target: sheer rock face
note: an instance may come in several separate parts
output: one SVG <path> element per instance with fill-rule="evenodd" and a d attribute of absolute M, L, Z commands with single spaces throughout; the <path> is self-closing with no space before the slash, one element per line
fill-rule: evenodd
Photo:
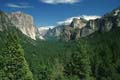
<path fill-rule="evenodd" d="M 75 18 L 74 18 L 70 26 L 74 28 L 74 29 L 79 28 L 79 29 L 83 28 L 86 24 L 83 20 Z"/>
<path fill-rule="evenodd" d="M 74 18 L 70 25 L 60 25 L 56 27 L 51 30 L 49 30 L 45 36 L 48 38 L 51 38 L 60 39 L 64 41 L 67 41 L 76 39 L 80 38 L 80 31 L 82 30 L 79 30 L 86 26 L 87 21 L 85 21 L 82 19 L 80 19 Z"/>
<path fill-rule="evenodd" d="M 64 29 L 65 25 L 60 25 L 58 26 L 54 27 L 56 28 L 50 29 L 48 30 L 44 37 L 46 38 L 44 39 L 60 39 L 60 35 L 61 35 Z"/>
<path fill-rule="evenodd" d="M 87 27 L 92 31 L 86 32 L 89 34 L 94 33 L 96 31 L 103 32 L 107 32 L 116 27 L 120 27 L 120 8 L 118 8 L 112 11 L 112 12 L 105 15 L 101 18 L 99 19 L 94 20 L 90 20 L 86 26 Z M 83 35 L 85 33 L 85 29 L 87 28 L 84 28 L 82 32 L 83 32 Z M 81 36 L 83 36 L 82 34 Z"/>
<path fill-rule="evenodd" d="M 32 15 L 31 17 L 30 15 L 19 12 L 13 12 L 15 13 L 11 13 L 9 16 L 10 19 L 13 25 L 15 25 L 22 33 L 35 40 L 36 38 L 36 31 L 35 33 L 36 30 L 34 26 Z"/>
<path fill-rule="evenodd" d="M 7 15 L 8 14 L 3 13 L 5 12 L 0 11 L 0 31 L 3 31 L 8 29 L 7 26 L 12 26 L 12 25 Z"/>
<path fill-rule="evenodd" d="M 113 10 L 112 12 L 105 15 L 101 18 L 99 19 L 94 20 L 90 20 L 87 24 L 82 30 L 81 35 L 81 37 L 84 37 L 89 35 L 95 32 L 96 31 L 103 32 L 107 32 L 116 27 L 120 27 L 120 8 Z"/>
<path fill-rule="evenodd" d="M 55 36 L 58 38 L 56 39 L 61 39 L 66 41 L 79 39 L 79 38 L 88 36 L 92 34 L 93 34 L 93 33 L 98 31 L 99 32 L 107 32 L 116 27 L 120 27 L 120 7 L 116 9 L 109 13 L 98 19 L 86 21 L 83 19 L 75 19 L 77 18 L 73 19 L 73 20 L 71 24 L 66 26 L 64 25 L 62 25 L 58 27 L 54 28 L 47 33 L 50 34 L 48 33 L 53 34 L 50 36 Z"/>
<path fill-rule="evenodd" d="M 44 37 L 42 36 L 44 36 L 48 29 L 44 28 L 45 29 L 41 28 L 43 29 L 37 28 L 34 26 L 33 17 L 27 14 L 20 12 L 15 12 L 8 14 L 1 11 L 0 12 L 0 31 L 8 30 L 8 28 L 13 29 L 10 27 L 16 28 L 22 32 L 24 34 L 32 39 L 36 40 L 36 37 L 38 39 L 42 39 L 43 41 Z"/>
<path fill-rule="evenodd" d="M 45 39 L 53 38 L 56 39 L 61 39 L 66 41 L 80 39 L 78 38 L 89 36 L 89 35 L 94 33 L 95 32 L 99 31 L 100 32 L 107 32 L 116 27 L 120 27 L 120 7 L 116 9 L 109 13 L 98 19 L 92 20 L 87 21 L 81 18 L 79 19 L 73 19 L 72 23 L 69 25 L 59 25 L 56 27 L 52 29 L 47 30 L 43 30 L 43 33 L 40 28 L 38 31 L 38 29 L 34 27 L 34 24 L 32 16 L 19 12 L 15 12 L 10 14 L 6 14 L 0 11 L 0 31 L 4 31 L 3 30 L 8 28 L 8 26 L 13 26 L 13 24 L 17 28 L 23 33 L 29 37 L 35 40 L 37 36 L 38 37 L 41 39 L 44 39 L 40 36 L 44 36 Z"/>

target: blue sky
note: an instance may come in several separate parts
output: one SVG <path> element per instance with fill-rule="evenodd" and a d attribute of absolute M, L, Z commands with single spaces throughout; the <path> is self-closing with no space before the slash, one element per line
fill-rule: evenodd
<path fill-rule="evenodd" d="M 27 13 L 33 16 L 34 17 L 34 21 L 36 26 L 41 26 L 56 25 L 57 22 L 62 21 L 66 19 L 74 16 L 89 15 L 96 15 L 100 16 L 105 14 L 105 13 L 109 12 L 115 8 L 119 6 L 120 6 L 120 0 L 0 0 L 0 9 L 6 12 L 10 12 L 21 11 L 25 13 Z"/>

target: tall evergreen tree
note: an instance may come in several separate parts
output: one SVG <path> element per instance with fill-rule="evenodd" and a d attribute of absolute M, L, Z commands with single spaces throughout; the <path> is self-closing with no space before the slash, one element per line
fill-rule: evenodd
<path fill-rule="evenodd" d="M 88 46 L 87 47 L 86 43 L 82 44 L 83 43 L 78 43 L 78 50 L 71 55 L 71 57 L 70 61 L 66 64 L 65 69 L 65 73 L 69 76 L 78 76 L 80 80 L 91 80 L 91 75 L 90 77 L 91 73 L 90 59 L 89 52 L 90 54 Z"/>
<path fill-rule="evenodd" d="M 11 32 L 7 35 L 6 48 L 3 48 L 0 54 L 0 79 L 3 80 L 33 80 L 33 77 L 28 65 L 26 61 L 24 56 L 24 52 L 20 44 L 19 43 L 18 39 L 17 34 L 16 34 L 12 32 Z"/>

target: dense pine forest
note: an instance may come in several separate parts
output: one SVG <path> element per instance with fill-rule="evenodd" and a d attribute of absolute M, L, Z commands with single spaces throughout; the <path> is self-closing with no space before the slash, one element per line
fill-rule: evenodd
<path fill-rule="evenodd" d="M 20 12 L 7 13 L 0 10 L 0 80 L 120 80 L 120 6 L 112 11 L 102 16 L 87 16 L 87 18 L 86 19 L 84 14 L 84 16 L 74 17 L 70 18 L 65 21 L 60 21 L 58 25 L 54 26 L 53 28 L 49 27 L 44 27 L 42 28 L 36 27 L 32 16 L 28 14 Z M 20 7 L 24 4 L 14 5 L 12 3 L 12 7 L 15 7 L 19 9 L 24 9 L 29 7 L 34 8 L 28 4 L 27 3 L 27 6 Z M 59 3 L 62 4 L 68 4 L 68 1 L 67 3 L 62 0 L 53 0 L 53 2 L 55 1 L 54 7 L 55 6 Z M 42 1 L 41 3 L 45 3 L 53 5 L 52 2 L 47 1 L 47 2 Z M 78 3 L 78 1 L 80 2 L 80 0 L 79 0 L 74 2 L 74 3 Z M 92 19 L 87 20 L 87 19 L 92 17 Z M 72 3 L 69 2 L 70 6 L 73 2 Z M 47 9 L 49 5 L 47 5 Z M 11 6 L 10 3 L 9 6 Z M 65 13 L 68 14 L 68 12 Z M 53 19 L 56 17 L 52 18 Z"/>
<path fill-rule="evenodd" d="M 2 44 L 0 49 L 0 79 L 3 80 L 120 80 L 120 42 L 119 44 L 120 39 L 119 34 L 120 36 L 120 28 L 115 28 L 109 32 L 105 32 L 101 33 L 97 32 L 85 38 L 81 38 L 80 40 L 76 41 L 65 42 L 55 41 L 41 41 L 39 40 L 35 41 L 30 39 L 23 35 L 18 30 L 18 33 L 14 32 L 6 32 L 6 38 L 1 31 L 0 36 L 1 36 L 0 43 L 1 44 Z"/>

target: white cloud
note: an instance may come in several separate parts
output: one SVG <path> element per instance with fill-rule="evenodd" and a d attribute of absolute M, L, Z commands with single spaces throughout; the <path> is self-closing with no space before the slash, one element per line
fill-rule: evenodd
<path fill-rule="evenodd" d="M 80 2 L 82 0 L 39 0 L 42 1 L 43 3 L 52 4 L 72 4 Z"/>
<path fill-rule="evenodd" d="M 43 29 L 49 29 L 50 28 L 51 29 L 55 27 L 56 26 L 42 26 L 38 28 Z"/>
<path fill-rule="evenodd" d="M 27 4 L 20 3 L 18 4 L 9 3 L 5 5 L 8 7 L 15 8 L 33 8 L 33 6 L 30 6 Z"/>
<path fill-rule="evenodd" d="M 93 19 L 101 18 L 101 16 L 93 15 L 82 15 L 81 17 L 87 20 L 95 20 Z"/>
<path fill-rule="evenodd" d="M 94 15 L 81 15 L 83 16 L 78 16 L 69 18 L 63 21 L 60 21 L 56 23 L 59 25 L 63 25 L 61 24 L 68 25 L 72 22 L 72 21 L 74 18 L 81 19 L 79 18 L 83 18 L 87 20 L 93 20 L 98 18 L 102 18 L 100 16 Z"/>
<path fill-rule="evenodd" d="M 57 22 L 58 25 L 63 25 L 61 24 L 68 25 L 72 22 L 72 20 L 75 18 L 81 19 L 80 18 L 80 17 L 72 17 L 67 19 L 66 20 Z"/>

